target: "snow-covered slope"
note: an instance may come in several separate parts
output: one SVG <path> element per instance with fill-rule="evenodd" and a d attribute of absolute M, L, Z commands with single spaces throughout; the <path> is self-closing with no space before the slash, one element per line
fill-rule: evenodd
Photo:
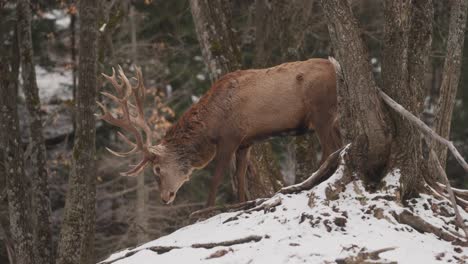
<path fill-rule="evenodd" d="M 391 173 L 385 178 L 387 189 L 371 194 L 365 191 L 360 181 L 355 181 L 349 184 L 336 200 L 327 200 L 324 190 L 343 175 L 341 166 L 332 177 L 309 191 L 293 195 L 278 194 L 264 203 L 275 205 L 271 209 L 241 213 L 237 212 L 221 214 L 204 221 L 183 228 L 171 234 L 135 248 L 123 250 L 110 256 L 102 263 L 129 264 L 162 263 L 343 263 L 402 263 L 468 263 L 468 249 L 440 239 L 431 233 L 421 233 L 406 225 L 399 224 L 394 215 L 408 209 L 430 224 L 443 228 L 445 233 L 462 234 L 454 228 L 452 210 L 447 201 L 439 201 L 427 195 L 410 201 L 411 209 L 405 208 L 395 201 L 395 189 L 398 184 L 398 172 Z M 463 218 L 468 219 L 467 214 L 463 212 Z"/>

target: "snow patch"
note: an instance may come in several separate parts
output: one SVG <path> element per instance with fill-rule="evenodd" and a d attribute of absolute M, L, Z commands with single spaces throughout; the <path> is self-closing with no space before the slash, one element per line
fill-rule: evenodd
<path fill-rule="evenodd" d="M 334 263 L 338 260 L 366 252 L 390 248 L 379 255 L 379 262 L 394 261 L 401 263 L 465 263 L 468 259 L 468 249 L 441 240 L 432 234 L 418 232 L 410 226 L 399 224 L 393 216 L 392 212 L 398 213 L 409 208 L 403 207 L 384 190 L 369 194 L 361 181 L 356 180 L 348 184 L 336 200 L 327 200 L 325 190 L 341 178 L 344 169 L 341 165 L 334 175 L 311 190 L 292 195 L 278 194 L 265 202 L 274 204 L 277 199 L 281 199 L 281 204 L 268 211 L 256 211 L 248 213 L 224 213 L 183 228 L 169 235 L 132 249 L 126 249 L 111 256 L 102 263 L 128 264 L 153 263 Z M 411 200 L 411 210 L 427 222 L 453 233 L 462 235 L 461 231 L 453 226 L 453 213 L 447 201 L 439 201 L 428 195 L 423 195 L 419 198 Z M 194 244 L 237 240 L 253 235 L 263 237 L 260 241 L 208 248 L 193 248 Z M 391 171 L 384 180 L 388 186 L 399 186 L 399 171 Z M 433 211 L 434 207 L 444 208 L 439 210 L 449 212 L 445 218 Z M 158 254 L 155 249 L 160 247 L 178 247 Z M 312 194 L 314 200 L 313 207 L 308 207 Z M 462 210 L 462 218 L 467 219 L 468 215 Z"/>

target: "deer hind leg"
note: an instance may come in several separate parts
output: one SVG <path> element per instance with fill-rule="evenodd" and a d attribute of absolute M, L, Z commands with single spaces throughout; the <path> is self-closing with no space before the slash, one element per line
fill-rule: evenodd
<path fill-rule="evenodd" d="M 217 146 L 216 161 L 215 171 L 212 179 L 211 186 L 207 202 L 206 207 L 214 206 L 215 204 L 217 191 L 220 184 L 223 178 L 225 172 L 228 168 L 233 154 L 238 146 L 238 145 L 230 143 L 220 144 Z"/>
<path fill-rule="evenodd" d="M 339 133 L 339 131 L 331 124 L 323 127 L 317 128 L 316 132 L 320 142 L 321 148 L 322 146 L 322 157 L 320 162 L 320 166 L 328 157 L 328 156 L 341 147 L 341 141 Z"/>
<path fill-rule="evenodd" d="M 248 162 L 250 154 L 250 147 L 243 147 L 245 148 L 240 148 L 237 150 L 236 157 L 236 177 L 238 181 L 238 201 L 241 202 L 245 202 L 246 200 L 246 193 L 245 195 L 246 186 L 245 181 Z"/>

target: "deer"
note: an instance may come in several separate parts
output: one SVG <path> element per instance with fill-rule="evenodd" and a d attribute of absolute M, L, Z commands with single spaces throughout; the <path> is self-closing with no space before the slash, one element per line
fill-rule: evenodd
<path fill-rule="evenodd" d="M 115 87 L 116 95 L 105 92 L 100 93 L 118 104 L 120 109 L 118 117 L 111 113 L 102 103 L 97 102 L 103 113 L 99 118 L 119 128 L 133 136 L 134 142 L 119 131 L 118 136 L 132 148 L 127 152 L 118 152 L 107 148 L 109 152 L 119 157 L 127 157 L 134 154 L 142 153 L 141 161 L 130 170 L 120 174 L 127 176 L 137 176 L 150 164 L 158 185 L 162 202 L 167 205 L 173 202 L 180 187 L 189 180 L 194 170 L 202 169 L 211 162 L 216 162 L 206 207 L 215 205 L 217 191 L 225 171 L 229 168 L 232 157 L 236 157 L 235 176 L 238 181 L 238 200 L 243 203 L 246 199 L 245 188 L 245 178 L 251 145 L 277 135 L 292 134 L 300 135 L 309 132 L 316 132 L 322 149 L 321 165 L 329 155 L 340 148 L 342 143 L 338 126 L 336 80 L 334 64 L 328 59 L 313 58 L 303 61 L 285 63 L 271 68 L 242 70 L 228 73 L 212 84 L 211 88 L 178 119 L 167 131 L 158 144 L 152 144 L 151 129 L 144 117 L 143 104 L 146 90 L 140 68 L 136 69 L 136 85 L 132 85 L 120 67 L 117 76 L 114 69 L 111 76 L 102 74 Z"/>

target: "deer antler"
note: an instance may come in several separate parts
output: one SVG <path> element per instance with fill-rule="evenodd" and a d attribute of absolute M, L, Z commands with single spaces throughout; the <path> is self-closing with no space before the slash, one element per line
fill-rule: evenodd
<path fill-rule="evenodd" d="M 106 148 L 110 153 L 119 157 L 125 157 L 139 152 L 143 153 L 143 159 L 129 171 L 121 173 L 121 175 L 130 176 L 138 175 L 150 161 L 153 161 L 157 157 L 149 150 L 152 145 L 151 137 L 152 135 L 151 130 L 145 119 L 143 109 L 143 105 L 145 97 L 145 89 L 141 69 L 136 66 L 136 75 L 137 85 L 133 87 L 121 68 L 119 65 L 118 72 L 118 77 L 121 81 L 119 84 L 114 68 L 111 76 L 102 74 L 113 86 L 118 96 L 105 92 L 101 92 L 101 94 L 115 102 L 119 106 L 121 113 L 121 117 L 115 117 L 111 113 L 102 103 L 98 102 L 97 103 L 103 111 L 103 115 L 97 117 L 132 134 L 136 142 L 133 142 L 121 132 L 118 132 L 118 136 L 125 142 L 133 148 L 126 152 L 117 152 L 110 149 Z M 134 98 L 135 106 L 130 101 L 131 95 Z M 140 129 L 145 134 L 143 139 Z"/>

